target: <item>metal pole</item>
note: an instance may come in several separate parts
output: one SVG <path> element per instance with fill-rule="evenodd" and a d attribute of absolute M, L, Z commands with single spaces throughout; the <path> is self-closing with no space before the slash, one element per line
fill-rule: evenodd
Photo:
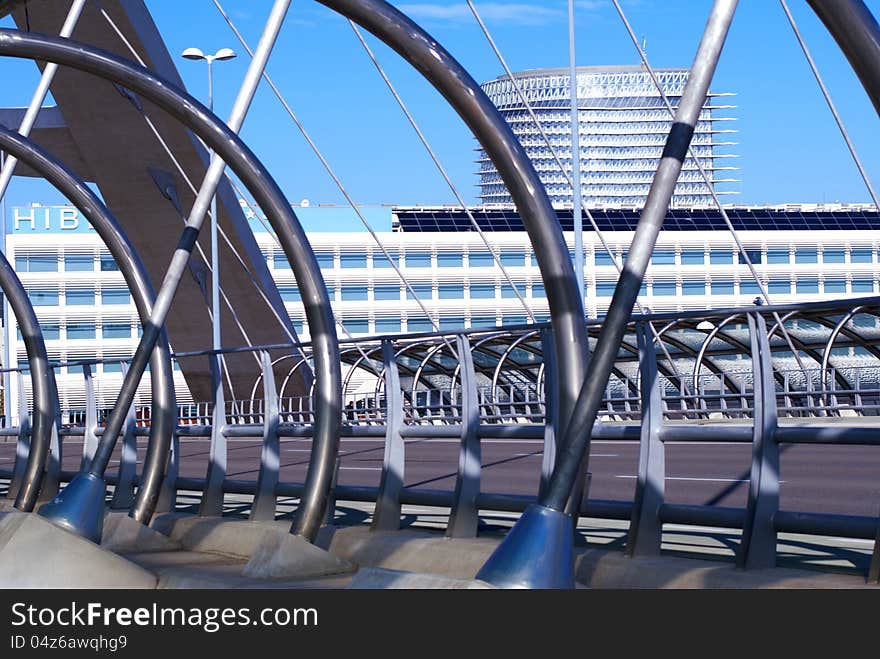
<path fill-rule="evenodd" d="M 622 275 L 617 285 L 592 358 L 588 375 L 581 390 L 562 446 L 564 453 L 559 460 L 547 494 L 540 503 L 550 509 L 562 511 L 571 491 L 578 470 L 589 448 L 590 436 L 604 389 L 612 369 L 658 235 L 664 219 L 724 43 L 739 0 L 716 0 L 697 53 L 658 168 L 636 230 Z"/>
<path fill-rule="evenodd" d="M 580 302 L 583 307 L 585 298 L 583 233 L 582 210 L 581 170 L 578 99 L 578 90 L 576 64 L 576 51 L 574 13 L 574 0 L 568 0 L 569 44 L 570 95 L 571 109 L 571 152 L 572 174 L 574 249 L 574 268 L 580 295 Z"/>
<path fill-rule="evenodd" d="M 2 368 L 9 369 L 11 360 L 10 339 L 10 309 L 7 298 L 3 295 L 2 311 L 3 315 L 3 337 Z M 3 407 L 4 421 L 4 427 L 8 427 L 11 423 L 12 415 L 12 409 L 10 397 L 12 376 L 12 372 L 7 370 L 3 372 L 2 381 L 4 401 Z M 0 253 L 6 258 L 7 252 L 7 236 L 8 226 L 6 194 L 0 194 L 0 222 L 2 222 L 2 235 L 0 235 Z M 6 152 L 0 149 L 0 171 L 5 167 Z"/>
<path fill-rule="evenodd" d="M 139 383 L 144 373 L 148 357 L 164 326 L 170 307 L 195 245 L 208 208 L 222 177 L 226 165 L 222 159 L 213 155 L 207 173 L 191 210 L 184 230 L 155 301 L 151 315 L 132 360 L 131 366 L 123 381 L 119 396 L 107 424 L 107 428 L 95 456 L 90 471 L 93 476 L 101 477 L 108 463 L 118 434 L 124 422 L 125 412 L 133 400 Z M 239 132 L 276 39 L 291 0 L 276 0 L 230 115 L 227 125 L 234 132 Z"/>
<path fill-rule="evenodd" d="M 217 214 L 217 196 L 215 191 L 211 199 L 211 223 L 210 227 L 211 237 L 211 262 L 212 274 L 211 285 L 212 323 L 212 347 L 215 351 L 220 350 L 221 344 L 219 278 L 218 219 Z M 210 111 L 214 113 L 213 94 L 213 56 L 207 56 L 208 86 L 208 106 Z M 214 154 L 213 150 L 209 148 L 209 160 L 213 158 Z M 221 359 L 220 368 L 224 364 Z"/>

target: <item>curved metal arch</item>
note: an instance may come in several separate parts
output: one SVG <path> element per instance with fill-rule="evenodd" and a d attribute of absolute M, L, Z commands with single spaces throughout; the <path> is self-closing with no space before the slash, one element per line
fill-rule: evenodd
<path fill-rule="evenodd" d="M 0 127 L 0 148 L 35 170 L 62 193 L 83 215 L 105 244 L 116 262 L 125 281 L 131 292 L 141 323 L 147 323 L 156 294 L 144 266 L 122 228 L 106 206 L 89 187 L 61 162 L 30 139 Z M 148 447 L 137 495 L 132 505 L 130 515 L 141 524 L 148 524 L 155 508 L 165 471 L 165 461 L 176 425 L 176 406 L 170 350 L 164 330 L 151 355 L 151 420 Z M 24 504 L 27 510 L 33 509 L 39 488 L 38 482 L 35 493 L 29 489 Z M 29 461 L 28 474 L 35 474 L 35 467 Z"/>
<path fill-rule="evenodd" d="M 499 374 L 504 364 L 511 353 L 517 346 L 526 340 L 540 335 L 540 330 L 532 330 L 526 332 L 511 342 L 501 355 L 499 360 L 495 367 L 491 380 L 491 384 L 493 393 L 497 385 Z M 535 354 L 539 353 L 536 351 L 531 351 Z"/>
<path fill-rule="evenodd" d="M 736 319 L 745 316 L 745 313 L 736 313 L 728 316 L 714 326 L 712 330 L 708 333 L 703 341 L 697 354 L 692 375 L 692 381 L 694 388 L 698 390 L 698 383 L 704 358 L 709 346 L 716 336 L 721 335 L 720 340 L 735 346 L 746 347 L 738 341 L 721 332 L 724 326 Z M 694 331 L 701 331 L 694 326 Z M 747 349 L 743 354 L 748 354 Z"/>
<path fill-rule="evenodd" d="M 360 363 L 364 361 L 374 359 L 370 355 L 378 350 L 381 354 L 381 346 L 365 350 L 356 347 L 342 351 L 340 355 L 340 363 L 347 363 L 350 368 L 343 379 L 342 390 L 344 395 L 356 369 L 360 368 Z M 359 354 L 359 357 L 353 362 L 349 363 L 345 361 L 345 357 L 352 352 Z M 378 377 L 380 369 L 370 368 L 369 372 Z"/>
<path fill-rule="evenodd" d="M 66 39 L 0 28 L 0 56 L 47 61 L 77 69 L 117 83 L 144 97 L 171 115 L 199 136 L 230 168 L 241 180 L 268 218 L 292 267 L 303 301 L 310 330 L 316 379 L 315 422 L 311 456 L 299 508 L 291 532 L 313 541 L 323 519 L 338 451 L 341 410 L 341 384 L 337 366 L 339 350 L 329 297 L 315 256 L 300 223 L 279 187 L 259 160 L 236 133 L 198 101 L 147 69 L 108 52 Z M 113 433 L 105 433 L 102 441 L 114 442 Z M 107 455 L 106 444 L 99 444 L 99 453 Z"/>
<path fill-rule="evenodd" d="M 54 371 L 50 366 L 44 339 L 37 317 L 24 286 L 4 255 L 0 252 L 0 288 L 7 297 L 21 331 L 27 355 L 32 385 L 33 411 L 32 441 L 23 479 L 14 506 L 25 512 L 33 511 L 42 484 L 43 472 L 50 450 L 52 430 L 60 414 Z"/>
<path fill-rule="evenodd" d="M 560 225 L 541 181 L 525 150 L 495 106 L 464 68 L 434 39 L 405 15 L 383 0 L 316 0 L 366 29 L 403 57 L 439 91 L 464 121 L 484 149 L 505 183 L 518 210 L 533 247 L 547 295 L 558 366 L 560 435 L 563 436 L 585 376 L 589 355 L 584 312 L 567 246 Z"/>
<path fill-rule="evenodd" d="M 817 365 L 821 365 L 823 356 L 817 349 L 808 347 L 806 344 L 795 336 L 789 334 L 789 338 L 792 344 L 797 349 L 803 352 L 813 360 Z M 830 327 L 834 325 L 829 321 L 823 322 L 816 317 L 808 316 L 803 316 L 803 320 L 813 322 Z M 794 310 L 787 313 L 779 319 L 782 323 L 801 314 L 801 310 Z M 839 385 L 846 387 L 850 384 L 840 372 L 837 372 L 835 377 Z M 774 332 L 778 330 L 780 326 L 780 322 L 776 321 L 772 328 Z M 781 380 L 782 376 L 774 369 L 777 381 Z M 768 342 L 771 337 L 770 331 L 768 333 Z"/>
<path fill-rule="evenodd" d="M 447 343 L 439 343 L 426 352 L 414 374 L 411 389 L 411 395 L 414 396 L 418 385 L 420 383 L 423 372 L 428 363 L 432 360 L 433 356 L 447 347 Z M 439 370 L 446 372 L 446 369 L 439 365 Z"/>
<path fill-rule="evenodd" d="M 838 323 L 834 326 L 823 350 L 823 355 L 821 365 L 822 371 L 825 372 L 828 368 L 831 350 L 836 339 L 849 321 L 855 316 L 864 314 L 876 317 L 880 316 L 877 312 L 869 312 L 867 307 L 860 305 L 852 309 L 844 315 Z M 859 337 L 859 343 L 867 349 L 869 344 L 866 344 L 864 340 Z M 880 351 L 876 351 L 875 356 L 880 355 Z"/>

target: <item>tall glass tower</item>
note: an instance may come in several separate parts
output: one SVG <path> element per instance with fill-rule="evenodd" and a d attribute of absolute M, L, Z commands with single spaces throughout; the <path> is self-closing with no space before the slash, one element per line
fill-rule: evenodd
<path fill-rule="evenodd" d="M 584 204 L 589 207 L 621 206 L 638 208 L 644 204 L 670 125 L 670 116 L 648 73 L 640 66 L 577 68 L 581 179 Z M 569 70 L 560 68 L 530 70 L 513 74 L 566 170 L 564 175 L 514 86 L 505 75 L 481 86 L 501 112 L 527 151 L 554 205 L 558 207 L 571 206 L 573 198 L 569 182 L 572 164 Z M 724 104 L 719 98 L 732 95 L 712 93 L 707 98 L 692 144 L 719 195 L 734 194 L 722 184 L 737 183 L 730 173 L 737 168 L 728 163 L 735 155 L 728 150 L 737 143 L 728 140 L 735 131 L 727 126 L 735 118 L 725 115 L 736 106 Z M 711 192 L 692 159 L 687 159 L 671 202 L 676 207 L 700 206 L 712 204 Z M 498 173 L 481 149 L 479 157 L 480 195 L 483 204 L 511 204 L 512 200 Z M 656 74 L 672 105 L 677 106 L 687 81 L 688 69 L 657 69 Z"/>

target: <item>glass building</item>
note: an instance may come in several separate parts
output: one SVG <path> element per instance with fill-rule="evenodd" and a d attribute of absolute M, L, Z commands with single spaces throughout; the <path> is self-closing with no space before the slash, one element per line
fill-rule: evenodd
<path fill-rule="evenodd" d="M 602 207 L 611 205 L 642 206 L 657 167 L 671 122 L 669 113 L 649 74 L 640 66 L 590 67 L 577 67 L 577 84 L 582 198 L 586 206 Z M 572 138 L 570 104 L 570 77 L 568 69 L 536 69 L 513 74 L 515 79 L 565 170 L 564 175 L 513 83 L 505 75 L 481 86 L 509 124 L 530 157 L 554 205 L 571 207 Z M 721 99 L 731 94 L 709 93 L 693 138 L 692 149 L 707 171 L 718 195 L 732 194 L 727 184 L 736 182 L 730 173 L 737 168 L 728 163 L 735 156 L 724 148 L 737 144 L 728 140 L 735 131 L 728 127 L 733 118 L 725 115 L 736 106 L 724 104 Z M 672 202 L 673 207 L 710 204 L 711 192 L 693 160 L 686 159 Z M 481 201 L 485 204 L 511 204 L 512 200 L 496 169 L 481 149 L 478 159 Z M 688 69 L 658 69 L 655 73 L 672 106 L 677 108 L 688 77 Z"/>

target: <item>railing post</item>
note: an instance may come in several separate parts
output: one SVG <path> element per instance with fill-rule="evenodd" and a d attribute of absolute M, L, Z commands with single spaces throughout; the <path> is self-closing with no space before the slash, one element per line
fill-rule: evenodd
<path fill-rule="evenodd" d="M 27 404 L 27 399 L 24 384 L 24 378 L 22 372 L 18 371 L 16 375 L 18 387 L 19 429 L 13 473 L 13 477 L 9 487 L 7 495 L 7 499 L 15 500 L 22 485 L 30 449 L 31 437 L 31 422 Z"/>
<path fill-rule="evenodd" d="M 748 319 L 752 356 L 754 388 L 754 414 L 751 473 L 745 522 L 737 560 L 739 566 L 745 568 L 767 568 L 775 566 L 777 533 L 775 528 L 774 517 L 779 505 L 779 454 L 775 436 L 778 420 L 775 389 L 770 347 L 765 319 L 757 314 L 749 314 Z"/>
<path fill-rule="evenodd" d="M 329 526 L 333 526 L 335 522 L 336 496 L 336 492 L 338 481 L 341 460 L 337 459 L 335 463 L 333 476 L 330 489 L 328 493 L 327 507 L 325 515 L 325 524 Z"/>
<path fill-rule="evenodd" d="M 877 530 L 875 536 L 873 552 L 868 574 L 868 583 L 880 583 L 880 516 L 878 518 Z"/>
<path fill-rule="evenodd" d="M 461 387 L 462 392 L 461 401 L 461 438 L 459 462 L 456 484 L 446 535 L 451 538 L 475 537 L 477 533 L 479 519 L 476 501 L 480 491 L 481 451 L 480 441 L 477 432 L 479 424 L 479 407 L 477 403 L 475 370 L 469 341 L 466 335 L 457 335 L 456 340 L 456 348 L 459 354 Z"/>
<path fill-rule="evenodd" d="M 659 436 L 663 422 L 662 399 L 656 354 L 652 335 L 645 323 L 638 323 L 637 336 L 639 356 L 641 407 L 641 428 L 638 476 L 625 553 L 631 556 L 658 556 L 661 548 L 662 528 L 659 512 L 665 498 L 665 447 Z"/>
<path fill-rule="evenodd" d="M 225 410 L 225 399 L 222 378 L 222 367 L 220 355 L 212 354 L 209 359 L 213 394 L 213 409 L 209 458 L 205 487 L 199 509 L 199 516 L 222 516 L 224 499 L 223 494 L 223 487 L 227 471 L 228 448 L 225 433 L 227 422 Z"/>
<path fill-rule="evenodd" d="M 384 382 L 386 405 L 386 430 L 382 472 L 371 530 L 399 530 L 401 513 L 400 494 L 404 484 L 405 466 L 405 444 L 400 433 L 403 422 L 403 399 L 393 342 L 386 338 L 382 343 L 382 355 L 384 371 Z"/>
<path fill-rule="evenodd" d="M 545 425 L 543 451 L 539 489 L 538 497 L 542 495 L 550 480 L 556 460 L 559 416 L 558 404 L 556 352 L 554 346 L 552 329 L 544 328 L 540 332 L 544 367 L 544 395 Z"/>
<path fill-rule="evenodd" d="M 82 368 L 83 372 L 85 392 L 85 409 L 83 453 L 80 465 L 80 471 L 85 471 L 89 469 L 96 450 L 98 445 L 97 430 L 98 425 L 97 410 L 97 403 L 92 372 L 89 364 L 83 364 Z"/>
<path fill-rule="evenodd" d="M 280 421 L 275 383 L 271 360 L 268 352 L 260 351 L 260 359 L 263 377 L 264 399 L 264 423 L 260 467 L 256 492 L 249 517 L 252 521 L 265 520 L 274 520 L 276 509 L 276 487 L 279 479 L 280 459 L 280 450 L 278 428 Z"/>
<path fill-rule="evenodd" d="M 109 508 L 116 510 L 129 508 L 134 500 L 134 478 L 136 474 L 137 458 L 137 440 L 135 431 L 137 424 L 134 402 L 127 413 L 122 431 L 123 436 L 117 481 Z M 123 379 L 128 370 L 128 364 L 122 364 Z"/>
<path fill-rule="evenodd" d="M 172 440 L 165 475 L 155 510 L 156 513 L 165 512 L 172 512 L 176 509 L 177 493 L 177 479 L 179 474 L 180 454 L 180 441 L 179 434 L 175 431 L 172 436 Z"/>

